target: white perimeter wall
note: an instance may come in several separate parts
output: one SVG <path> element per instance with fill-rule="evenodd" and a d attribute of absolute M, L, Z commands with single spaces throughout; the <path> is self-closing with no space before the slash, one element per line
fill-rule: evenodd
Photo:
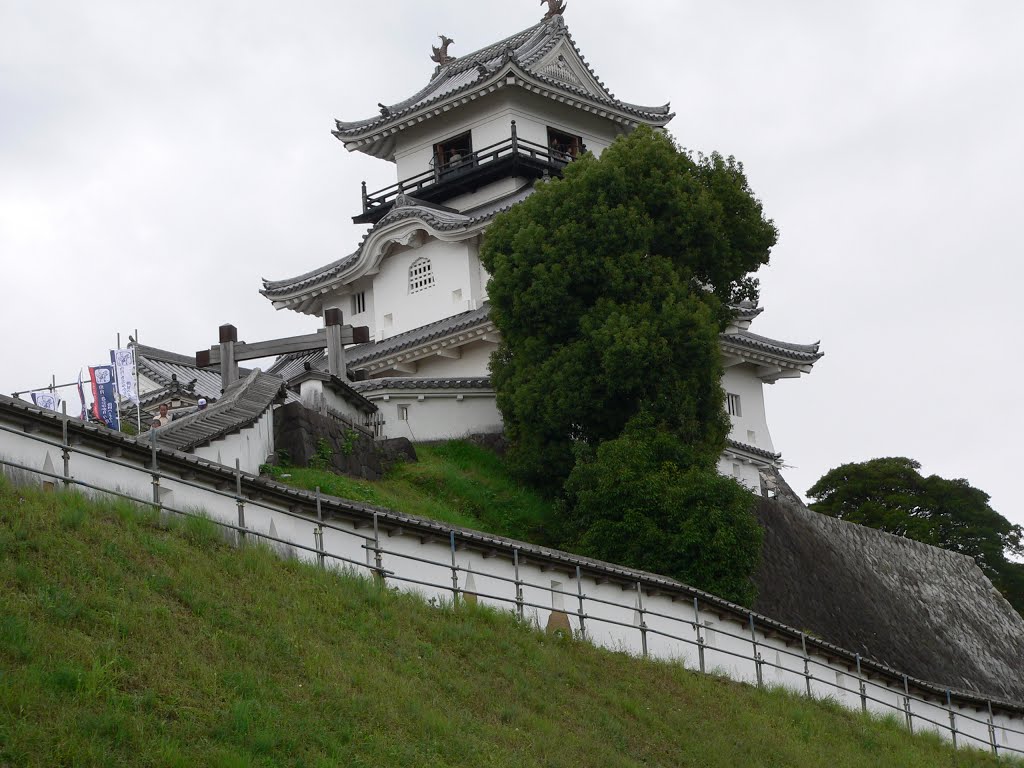
<path fill-rule="evenodd" d="M 502 432 L 502 422 L 492 393 L 461 392 L 457 390 L 427 393 L 423 390 L 393 390 L 388 393 L 364 393 L 368 398 L 377 405 L 385 420 L 384 434 L 388 438 L 405 437 L 415 442 L 457 438 L 472 434 Z M 400 412 L 404 406 L 408 418 L 403 419 Z"/>
<path fill-rule="evenodd" d="M 205 459 L 234 467 L 235 460 L 239 459 L 241 471 L 259 475 L 259 467 L 275 452 L 273 422 L 273 408 L 266 411 L 254 424 L 236 433 L 195 449 L 193 454 Z"/>
<path fill-rule="evenodd" d="M 741 682 L 779 686 L 817 697 L 831 697 L 845 707 L 911 719 L 914 730 L 932 730 L 949 739 L 951 713 L 959 744 L 990 750 L 992 737 L 1004 754 L 1009 747 L 1024 754 L 1024 720 L 1019 712 L 998 709 L 990 731 L 986 703 L 955 698 L 948 709 L 943 695 L 915 688 L 911 699 L 904 696 L 901 679 L 869 671 L 859 678 L 853 658 L 837 659 L 796 630 L 777 625 L 769 633 L 763 618 L 715 604 L 659 582 L 630 582 L 619 572 L 580 562 L 586 569 L 578 579 L 572 554 L 550 558 L 528 546 L 460 533 L 454 539 L 443 524 L 404 522 L 384 515 L 383 531 L 375 539 L 376 513 L 360 505 L 327 501 L 327 507 L 356 515 L 357 523 L 334 517 L 323 531 L 323 550 L 331 567 L 375 566 L 377 556 L 388 585 L 440 600 L 467 599 L 522 614 L 524 619 L 542 628 L 559 617 L 576 633 L 603 647 L 681 663 L 690 668 L 716 672 Z M 245 529 L 291 542 L 273 544 L 282 554 L 317 563 L 315 532 L 319 525 L 312 516 L 289 512 L 300 496 L 292 495 L 274 505 L 274 495 L 259 491 L 273 486 L 245 477 L 242 497 L 265 495 L 265 501 L 244 503 Z M 161 451 L 157 463 L 179 474 L 160 480 L 158 494 L 164 507 L 204 509 L 213 519 L 234 525 L 240 521 L 230 472 L 225 467 L 187 482 L 182 460 Z M 126 450 L 123 458 L 107 460 L 103 447 L 88 436 L 71 458 L 70 473 L 77 480 L 135 495 L 144 502 L 153 499 L 153 475 L 143 466 L 149 454 Z M 60 442 L 59 428 L 29 435 L 8 408 L 0 410 L 0 459 L 17 463 L 22 480 L 33 471 L 62 473 L 61 446 L 42 443 L 39 438 Z M 214 490 L 217 483 L 230 489 L 223 494 Z"/>

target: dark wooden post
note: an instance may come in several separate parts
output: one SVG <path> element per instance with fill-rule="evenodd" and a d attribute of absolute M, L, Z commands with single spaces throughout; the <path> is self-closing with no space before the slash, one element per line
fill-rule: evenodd
<path fill-rule="evenodd" d="M 238 369 L 234 353 L 234 345 L 237 341 L 237 329 L 231 324 L 219 326 L 220 360 L 220 364 L 222 383 L 222 387 L 226 388 L 238 380 Z"/>
<path fill-rule="evenodd" d="M 345 361 L 345 355 L 342 334 L 343 315 L 340 309 L 332 308 L 324 311 L 324 319 L 327 336 L 327 353 L 329 373 L 342 379 L 347 379 Z"/>

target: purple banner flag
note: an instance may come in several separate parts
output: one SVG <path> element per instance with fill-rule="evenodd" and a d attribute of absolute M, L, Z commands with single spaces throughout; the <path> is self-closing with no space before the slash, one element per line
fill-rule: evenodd
<path fill-rule="evenodd" d="M 89 369 L 92 382 L 93 404 L 93 415 L 113 430 L 120 430 L 115 391 L 116 387 L 114 369 L 112 365 L 90 366 Z"/>

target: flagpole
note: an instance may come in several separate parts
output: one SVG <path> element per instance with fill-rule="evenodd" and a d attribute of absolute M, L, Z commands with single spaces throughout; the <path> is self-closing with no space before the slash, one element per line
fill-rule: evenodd
<path fill-rule="evenodd" d="M 135 346 L 133 350 L 133 359 L 135 370 L 135 390 L 139 401 L 137 405 L 137 433 L 141 436 L 141 394 L 139 386 L 138 363 L 138 348 L 139 344 L 138 339 L 139 334 L 136 327 L 134 336 L 135 342 Z"/>

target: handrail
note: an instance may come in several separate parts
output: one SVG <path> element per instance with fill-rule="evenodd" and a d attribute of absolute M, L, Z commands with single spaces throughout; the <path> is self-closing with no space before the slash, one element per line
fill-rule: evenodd
<path fill-rule="evenodd" d="M 702 672 L 705 667 L 705 653 L 723 659 L 732 658 L 752 663 L 758 684 L 762 684 L 762 667 L 806 678 L 808 696 L 812 694 L 812 683 L 859 697 L 863 710 L 869 701 L 904 718 L 911 730 L 914 722 L 925 723 L 949 734 L 955 742 L 958 736 L 990 747 L 993 752 L 1003 751 L 1024 754 L 1018 747 L 997 744 L 995 729 L 1019 736 L 1024 732 L 1007 726 L 1004 720 L 996 726 L 991 713 L 993 704 L 1005 710 L 1013 721 L 1021 711 L 1018 705 L 964 692 L 951 693 L 950 689 L 914 680 L 915 695 L 911 693 L 907 676 L 873 663 L 869 663 L 856 656 L 856 683 L 848 687 L 811 673 L 810 666 L 853 676 L 853 659 L 843 658 L 843 650 L 799 634 L 800 650 L 768 643 L 771 633 L 792 631 L 768 619 L 736 606 L 738 617 L 732 620 L 740 629 L 732 631 L 728 622 L 711 627 L 701 625 L 699 603 L 715 612 L 722 607 L 712 596 L 694 591 L 691 596 L 696 618 L 691 619 L 654 610 L 644 598 L 666 590 L 642 574 L 623 574 L 625 599 L 609 600 L 583 591 L 579 564 L 575 565 L 576 591 L 523 579 L 519 570 L 520 552 L 535 560 L 539 557 L 550 560 L 563 553 L 549 552 L 546 556 L 530 551 L 529 545 L 514 545 L 515 575 L 475 570 L 455 562 L 456 540 L 472 546 L 474 535 L 450 528 L 438 533 L 450 542 L 452 555 L 450 562 L 399 550 L 393 547 L 382 547 L 379 536 L 380 526 L 394 526 L 395 520 L 384 511 L 364 510 L 372 517 L 372 533 L 352 529 L 324 520 L 325 513 L 355 512 L 360 505 L 302 492 L 295 492 L 294 506 L 266 503 L 254 497 L 253 492 L 266 493 L 275 489 L 250 485 L 250 475 L 243 476 L 238 468 L 210 467 L 213 474 L 204 481 L 183 476 L 177 467 L 172 475 L 157 462 L 179 463 L 180 456 L 131 440 L 132 447 L 141 448 L 145 456 L 132 456 L 135 452 L 126 450 L 123 455 L 100 455 L 95 448 L 88 450 L 69 433 L 68 426 L 73 426 L 79 439 L 85 436 L 76 420 L 26 412 L 20 417 L 60 424 L 60 434 L 51 439 L 34 430 L 0 424 L 0 432 L 13 434 L 61 450 L 64 456 L 64 470 L 47 471 L 0 455 L 0 467 L 6 466 L 51 479 L 66 486 L 77 486 L 125 497 L 135 502 L 180 515 L 192 516 L 191 506 L 176 508 L 162 502 L 160 490 L 164 479 L 180 487 L 192 487 L 234 502 L 238 507 L 238 525 L 216 518 L 214 522 L 242 536 L 250 535 L 315 555 L 322 565 L 324 558 L 334 559 L 350 567 L 365 569 L 375 577 L 451 591 L 455 601 L 462 595 L 475 595 L 509 605 L 555 611 L 554 607 L 523 598 L 523 586 L 566 600 L 579 600 L 579 610 L 559 609 L 578 620 L 581 633 L 585 622 L 640 632 L 646 656 L 648 636 L 668 638 L 699 649 Z M 124 467 L 152 477 L 153 499 L 142 498 L 126 493 L 116 485 L 105 487 L 72 474 L 70 456 L 83 454 L 115 467 Z M 273 536 L 246 526 L 244 512 L 247 507 L 263 508 L 318 527 L 314 528 L 315 546 Z M 324 550 L 322 536 L 325 529 L 341 534 L 367 553 L 367 563 Z M 445 584 L 447 577 L 432 583 L 401 572 L 396 561 L 421 562 L 451 572 L 451 584 Z M 515 584 L 515 592 L 489 594 L 485 589 L 467 589 L 468 574 L 500 584 Z M 760 651 L 766 648 L 794 661 L 794 669 L 764 658 Z M 972 734 L 957 726 L 958 721 L 989 728 L 988 739 Z M 702 637 L 701 630 L 732 640 L 731 648 Z M 949 725 L 935 720 L 934 712 L 948 712 Z M 640 617 L 632 623 L 615 611 L 629 611 Z M 964 711 L 965 706 L 977 709 L 979 717 Z M 735 643 L 750 647 L 749 653 L 739 650 Z M 385 567 L 384 556 L 391 558 L 392 567 Z M 243 494 L 243 480 L 252 490 Z M 371 523 L 368 518 L 361 526 L 366 529 Z M 694 632 L 697 639 L 682 636 Z M 613 608 L 611 616 L 602 606 Z M 750 676 L 737 670 L 739 677 Z M 916 702 L 920 705 L 913 709 L 910 702 Z M 651 619 L 659 620 L 653 625 L 647 623 Z M 831 658 L 838 655 L 838 666 Z M 231 482 L 223 482 L 225 473 Z M 804 671 L 797 670 L 802 662 Z"/>
<path fill-rule="evenodd" d="M 372 193 L 366 193 L 364 181 L 363 194 L 363 212 L 368 213 L 390 203 L 401 194 L 415 194 L 426 188 L 459 176 L 464 173 L 508 157 L 523 157 L 548 163 L 554 168 L 561 168 L 574 159 L 571 154 L 513 135 L 461 157 L 454 165 L 450 162 L 399 181 Z"/>

